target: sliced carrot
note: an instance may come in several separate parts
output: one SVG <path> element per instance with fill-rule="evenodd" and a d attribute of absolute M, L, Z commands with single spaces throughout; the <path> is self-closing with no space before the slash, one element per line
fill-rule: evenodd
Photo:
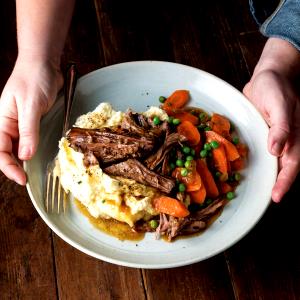
<path fill-rule="evenodd" d="M 224 148 L 223 144 L 220 144 L 218 148 L 214 149 L 212 149 L 212 155 L 215 166 L 217 170 L 224 174 L 228 174 L 228 170 L 227 159 L 225 151 L 225 146 Z"/>
<path fill-rule="evenodd" d="M 221 135 L 224 137 L 228 137 L 229 135 L 230 128 L 230 124 L 229 120 L 225 117 L 221 115 L 214 113 L 211 118 L 211 122 L 212 130 Z"/>
<path fill-rule="evenodd" d="M 219 192 L 217 186 L 213 177 L 211 173 L 208 168 L 207 164 L 206 164 L 205 160 L 199 159 L 197 161 L 197 170 L 200 175 L 202 182 L 205 187 L 207 195 L 207 197 L 216 198 L 219 196 Z"/>
<path fill-rule="evenodd" d="M 237 150 L 241 157 L 247 157 L 248 153 L 248 149 L 246 145 L 242 143 L 240 143 L 236 145 Z"/>
<path fill-rule="evenodd" d="M 199 144 L 200 140 L 200 134 L 197 128 L 189 121 L 183 121 L 182 123 L 178 125 L 177 129 L 178 133 L 186 137 L 191 146 L 195 146 L 195 145 Z"/>
<path fill-rule="evenodd" d="M 191 198 L 192 202 L 201 204 L 204 203 L 206 196 L 207 192 L 204 185 L 202 184 L 199 190 L 191 192 L 189 194 Z"/>
<path fill-rule="evenodd" d="M 224 145 L 226 153 L 227 156 L 229 161 L 233 161 L 240 157 L 240 154 L 239 154 L 237 149 L 234 144 L 233 144 L 223 137 L 217 133 L 213 131 L 206 131 L 205 134 L 206 134 L 207 142 L 210 142 L 214 140 Z"/>
<path fill-rule="evenodd" d="M 232 171 L 239 171 L 245 168 L 245 162 L 243 158 L 239 158 L 236 160 L 231 162 L 231 167 Z"/>
<path fill-rule="evenodd" d="M 188 174 L 187 176 L 182 176 L 181 173 L 182 168 L 176 168 L 172 173 L 172 177 L 177 179 L 181 182 L 185 184 L 187 193 L 188 192 L 190 192 L 194 191 L 199 190 L 202 184 L 201 178 L 196 169 L 191 170 Z"/>
<path fill-rule="evenodd" d="M 162 197 L 156 198 L 153 201 L 153 205 L 155 210 L 160 213 L 164 213 L 172 216 L 177 217 L 183 218 L 189 215 L 189 211 L 188 210 L 184 204 L 178 200 L 170 197 L 164 196 L 160 196 Z"/>
<path fill-rule="evenodd" d="M 163 109 L 168 112 L 169 111 L 173 111 L 171 110 L 182 108 L 188 101 L 190 97 L 189 92 L 190 91 L 184 90 L 176 90 L 168 97 L 162 106 Z"/>
<path fill-rule="evenodd" d="M 220 190 L 222 194 L 225 194 L 233 190 L 233 189 L 228 183 L 224 182 L 220 182 Z"/>
<path fill-rule="evenodd" d="M 181 120 L 181 122 L 185 121 L 189 121 L 190 122 L 194 125 L 198 125 L 199 121 L 199 118 L 188 112 L 187 112 L 181 111 L 183 112 L 177 112 L 171 115 L 173 116 L 173 117 Z"/>

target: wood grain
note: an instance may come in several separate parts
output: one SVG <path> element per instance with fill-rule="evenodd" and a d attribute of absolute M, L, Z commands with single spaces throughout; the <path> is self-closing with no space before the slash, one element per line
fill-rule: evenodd
<path fill-rule="evenodd" d="M 14 183 L 4 178 L 4 174 L 0 174 L 0 180 L 1 184 L 0 189 L 0 296 L 1 299 L 56 299 L 56 288 L 52 250 L 51 231 L 37 214 L 27 194 L 25 188 L 19 187 Z"/>

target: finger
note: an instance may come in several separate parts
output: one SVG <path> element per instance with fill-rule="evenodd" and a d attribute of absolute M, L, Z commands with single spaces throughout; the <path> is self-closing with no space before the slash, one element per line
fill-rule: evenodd
<path fill-rule="evenodd" d="M 37 103 L 32 101 L 27 101 L 27 103 L 22 102 L 22 103 L 18 109 L 19 111 L 19 144 L 18 155 L 19 159 L 23 160 L 27 160 L 32 158 L 32 157 L 36 151 L 38 142 L 39 134 L 39 126 L 41 115 L 41 109 Z"/>
<path fill-rule="evenodd" d="M 282 153 L 290 134 L 291 126 L 290 122 L 291 122 L 293 114 L 293 107 L 292 103 L 296 103 L 290 99 L 289 99 L 282 94 L 273 95 L 273 97 L 277 97 L 276 105 L 270 104 L 269 111 L 270 128 L 268 138 L 268 146 L 270 153 L 276 156 L 280 156 Z"/>
<path fill-rule="evenodd" d="M 284 153 L 281 159 L 282 168 L 279 173 L 275 184 L 272 191 L 272 198 L 274 202 L 280 202 L 285 193 L 288 191 L 296 178 L 299 172 L 300 168 L 300 136 L 299 131 L 294 138 L 294 143 L 290 145 L 290 147 Z"/>
<path fill-rule="evenodd" d="M 6 134 L 2 132 L 0 132 L 0 142 L 1 140 L 0 147 L 0 170 L 10 179 L 21 185 L 25 185 L 26 183 L 26 176 L 24 171 L 17 163 L 13 158 L 11 154 L 12 148 L 12 142 L 10 137 Z"/>

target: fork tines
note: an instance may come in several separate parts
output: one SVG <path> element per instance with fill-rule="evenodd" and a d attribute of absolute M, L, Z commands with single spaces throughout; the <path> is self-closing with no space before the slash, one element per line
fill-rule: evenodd
<path fill-rule="evenodd" d="M 57 175 L 53 170 L 54 169 L 50 166 L 47 167 L 46 186 L 46 190 L 45 201 L 46 211 L 48 212 L 57 213 L 59 214 L 62 210 L 65 214 L 66 208 L 67 195 L 66 193 L 62 187 L 60 183 L 59 177 Z"/>

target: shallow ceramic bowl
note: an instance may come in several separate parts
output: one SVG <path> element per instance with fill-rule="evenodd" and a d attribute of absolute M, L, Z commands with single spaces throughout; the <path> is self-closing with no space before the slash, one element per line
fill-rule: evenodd
<path fill-rule="evenodd" d="M 191 101 L 189 105 L 202 108 L 209 112 L 217 112 L 226 116 L 235 124 L 242 139 L 249 146 L 249 160 L 247 168 L 243 173 L 243 179 L 236 191 L 237 197 L 227 205 L 221 215 L 203 234 L 169 243 L 162 240 L 155 240 L 154 234 L 147 234 L 143 240 L 138 242 L 126 241 L 121 241 L 102 232 L 92 226 L 86 218 L 78 210 L 71 200 L 64 215 L 48 214 L 45 210 L 43 198 L 43 184 L 46 165 L 54 156 L 57 151 L 61 132 L 63 102 L 60 97 L 53 108 L 42 121 L 41 126 L 39 148 L 34 158 L 24 165 L 28 175 L 27 188 L 32 201 L 39 214 L 51 229 L 66 242 L 85 253 L 105 261 L 126 266 L 146 268 L 165 268 L 181 266 L 201 261 L 219 253 L 231 246 L 238 241 L 250 231 L 262 216 L 270 202 L 271 192 L 277 173 L 277 160 L 267 152 L 267 140 L 268 128 L 261 116 L 240 92 L 225 82 L 210 74 L 200 70 L 183 65 L 165 62 L 143 61 L 119 64 L 100 69 L 86 75 L 79 79 L 76 91 L 71 120 L 72 124 L 78 116 L 92 110 L 101 102 L 110 102 L 116 110 L 124 111 L 129 107 L 137 111 L 144 111 L 151 105 L 159 105 L 158 97 L 162 95 L 168 95 L 177 89 L 186 89 L 190 91 Z"/>

